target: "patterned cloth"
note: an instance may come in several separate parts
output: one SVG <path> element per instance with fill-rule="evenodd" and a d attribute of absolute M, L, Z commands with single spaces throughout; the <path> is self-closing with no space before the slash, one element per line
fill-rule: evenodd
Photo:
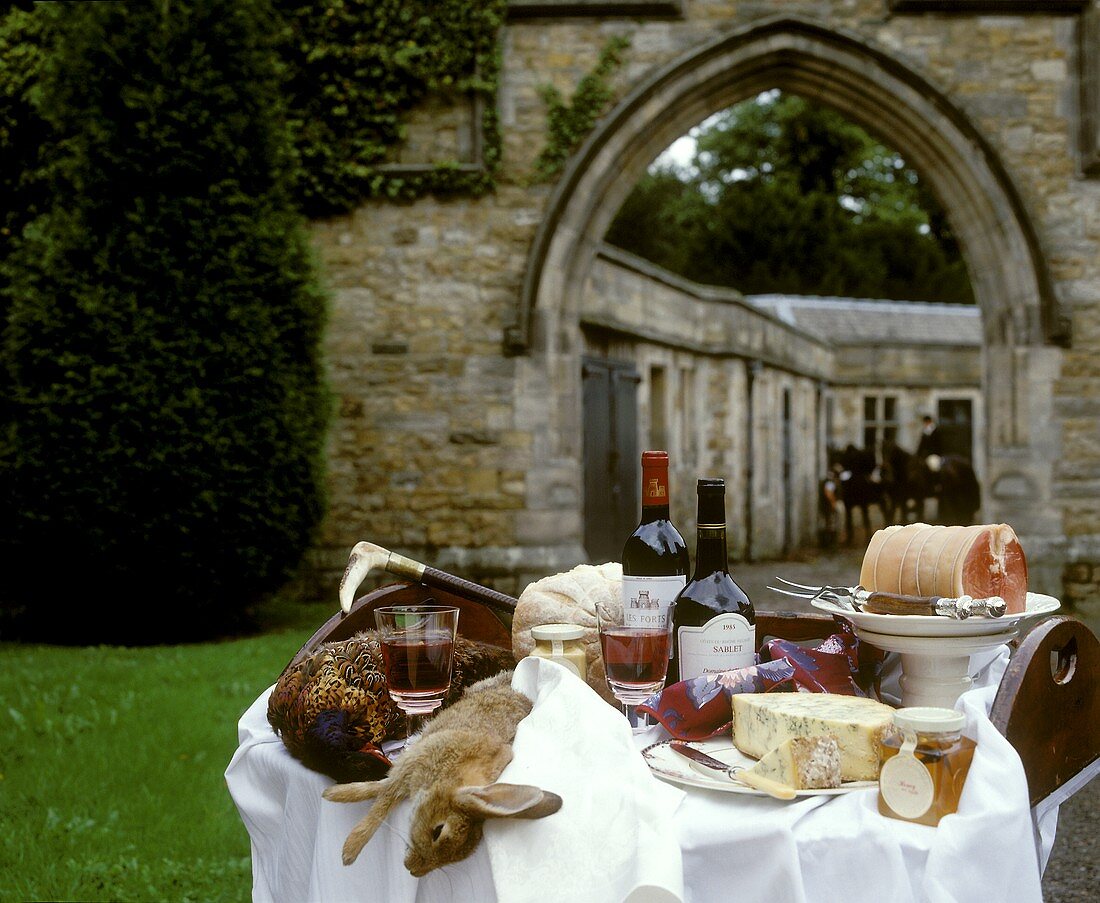
<path fill-rule="evenodd" d="M 881 651 L 859 641 L 849 621 L 835 616 L 838 631 L 811 649 L 782 639 L 772 639 L 763 646 L 755 664 L 744 668 L 710 674 L 671 685 L 639 706 L 638 710 L 659 721 L 676 739 L 701 740 L 732 730 L 732 706 L 729 697 L 736 693 L 782 691 L 821 692 L 868 697 L 876 688 L 884 657 Z"/>

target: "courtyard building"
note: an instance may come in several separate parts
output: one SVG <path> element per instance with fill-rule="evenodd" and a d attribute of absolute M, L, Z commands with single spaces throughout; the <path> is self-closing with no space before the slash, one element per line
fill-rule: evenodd
<path fill-rule="evenodd" d="M 1028 551 L 1032 589 L 1057 594 L 1083 614 L 1100 602 L 1100 182 L 1097 6 L 1093 3 L 880 0 L 742 3 L 719 0 L 560 3 L 513 0 L 501 38 L 500 118 L 503 156 L 494 193 L 475 199 L 373 201 L 312 226 L 336 295 L 327 346 L 340 411 L 330 447 L 330 512 L 302 577 L 314 592 L 332 593 L 353 543 L 365 538 L 511 592 L 539 576 L 610 556 L 635 514 L 630 481 L 611 482 L 611 501 L 593 501 L 594 419 L 615 447 L 668 446 L 673 458 L 674 513 L 688 527 L 695 476 L 725 476 L 730 482 L 729 517 L 734 555 L 771 556 L 810 541 L 814 530 L 814 494 L 829 440 L 858 444 L 896 428 L 899 442 L 913 444 L 923 412 L 969 433 L 983 488 L 982 519 L 1012 523 Z M 944 311 L 876 308 L 865 316 L 847 300 L 743 299 L 736 291 L 691 285 L 608 249 L 602 236 L 632 187 L 658 154 L 711 113 L 775 87 L 827 105 L 889 141 L 928 180 L 958 236 L 978 305 L 936 342 Z M 535 161 L 546 140 L 546 108 L 539 89 L 550 84 L 567 96 L 595 65 L 609 39 L 630 40 L 613 83 L 616 100 L 553 184 L 535 180 Z M 455 147 L 477 168 L 479 116 L 469 116 L 470 131 Z M 868 331 L 831 330 L 820 323 L 830 305 L 834 322 L 857 322 Z M 604 528 L 593 529 L 594 509 L 611 504 Z M 414 166 L 411 150 L 395 166 Z"/>

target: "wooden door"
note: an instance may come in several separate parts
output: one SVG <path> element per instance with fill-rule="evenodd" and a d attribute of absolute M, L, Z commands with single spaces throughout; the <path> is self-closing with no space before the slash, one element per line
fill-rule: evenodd
<path fill-rule="evenodd" d="M 783 554 L 789 552 L 793 546 L 794 508 L 792 472 L 793 443 L 792 428 L 791 389 L 783 389 L 782 418 L 781 474 L 783 517 Z"/>
<path fill-rule="evenodd" d="M 637 386 L 640 378 L 632 363 L 585 357 L 582 364 L 584 448 L 584 543 L 590 562 L 597 563 L 620 560 L 623 543 L 637 524 L 640 504 L 639 488 L 640 470 L 637 430 Z"/>
<path fill-rule="evenodd" d="M 937 427 L 944 454 L 959 456 L 973 462 L 973 424 L 972 403 L 971 399 L 939 399 L 937 407 Z"/>

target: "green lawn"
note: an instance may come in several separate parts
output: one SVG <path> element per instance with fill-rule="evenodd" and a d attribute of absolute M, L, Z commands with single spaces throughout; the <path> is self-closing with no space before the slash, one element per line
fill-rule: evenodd
<path fill-rule="evenodd" d="M 236 722 L 248 705 L 275 679 L 292 654 L 332 612 L 332 606 L 308 606 L 276 614 L 277 626 L 263 636 L 206 644 L 132 649 L 112 647 L 74 648 L 39 645 L 0 644 L 0 900 L 99 900 L 244 901 L 250 898 L 251 878 L 248 837 L 225 787 L 223 773 L 236 747 Z"/>

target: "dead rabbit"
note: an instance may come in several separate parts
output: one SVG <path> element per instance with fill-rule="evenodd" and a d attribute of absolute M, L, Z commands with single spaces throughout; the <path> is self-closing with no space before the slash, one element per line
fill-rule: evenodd
<path fill-rule="evenodd" d="M 512 757 L 512 743 L 519 722 L 532 710 L 531 701 L 511 688 L 511 672 L 505 672 L 470 686 L 461 699 L 428 722 L 421 734 L 397 760 L 387 777 L 379 781 L 334 785 L 323 792 L 324 799 L 339 802 L 375 801 L 369 812 L 349 834 L 343 848 L 343 863 L 350 866 L 398 802 L 409 797 L 415 804 L 405 865 L 411 874 L 418 877 L 444 865 L 464 859 L 472 853 L 481 839 L 486 818 L 541 818 L 558 811 L 563 802 L 558 795 L 530 785 L 495 783 Z"/>

